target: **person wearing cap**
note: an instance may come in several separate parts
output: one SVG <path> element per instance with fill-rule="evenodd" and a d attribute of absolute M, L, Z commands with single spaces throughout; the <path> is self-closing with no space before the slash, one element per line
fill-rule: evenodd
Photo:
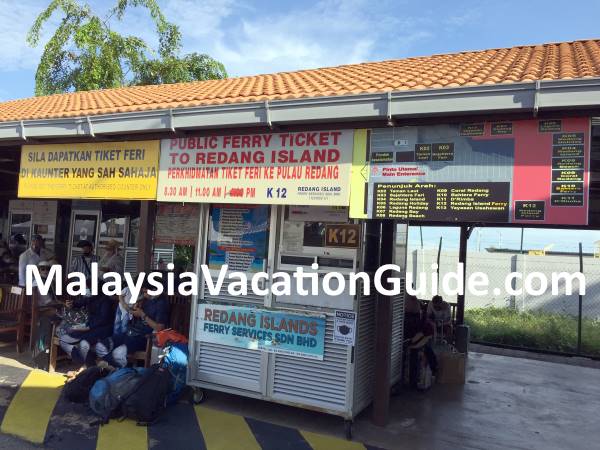
<path fill-rule="evenodd" d="M 19 286 L 25 287 L 26 277 L 26 267 L 29 265 L 33 265 L 37 266 L 42 259 L 47 259 L 43 257 L 43 249 L 44 245 L 42 236 L 38 234 L 34 234 L 31 239 L 31 246 L 19 256 L 18 273 L 19 271 Z"/>
<path fill-rule="evenodd" d="M 115 272 L 120 274 L 124 273 L 123 272 L 124 263 L 122 255 L 119 254 L 119 250 L 120 244 L 117 240 L 112 239 L 105 243 L 105 252 L 102 258 L 99 263 L 99 268 L 103 273 L 110 272 Z"/>
<path fill-rule="evenodd" d="M 55 287 L 51 284 L 49 290 L 47 294 L 43 294 L 40 292 L 38 292 L 38 305 L 41 307 L 52 306 L 58 303 L 54 288 Z M 42 280 L 46 280 L 49 274 L 50 269 L 53 265 L 51 261 L 42 260 L 37 265 L 40 276 Z"/>
<path fill-rule="evenodd" d="M 92 263 L 98 263 L 99 261 L 98 257 L 93 252 L 93 245 L 90 241 L 86 240 L 81 240 L 77 243 L 77 247 L 82 250 L 82 254 L 73 259 L 70 268 L 70 273 L 78 272 L 84 274 L 85 277 L 88 284 L 90 283 L 92 274 L 91 269 Z"/>

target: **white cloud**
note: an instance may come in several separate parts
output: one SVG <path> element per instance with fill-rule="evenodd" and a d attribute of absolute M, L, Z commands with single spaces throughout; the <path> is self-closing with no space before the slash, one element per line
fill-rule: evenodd
<path fill-rule="evenodd" d="M 234 76 L 328 66 L 353 63 L 376 59 L 380 56 L 381 47 L 388 47 L 390 41 L 394 41 L 393 52 L 399 58 L 417 40 L 431 37 L 429 33 L 422 31 L 422 19 L 410 18 L 396 19 L 398 2 L 384 2 L 324 0 L 308 5 L 301 2 L 291 3 L 292 7 L 283 12 L 277 12 L 241 7 L 230 0 L 214 0 L 194 9 L 195 3 L 189 0 L 170 0 L 165 10 L 170 20 L 180 25 L 184 37 L 185 51 L 205 52 L 224 63 L 229 73 Z"/>

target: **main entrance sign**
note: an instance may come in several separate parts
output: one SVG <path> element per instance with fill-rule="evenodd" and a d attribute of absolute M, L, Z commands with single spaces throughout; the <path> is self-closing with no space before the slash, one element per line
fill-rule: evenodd
<path fill-rule="evenodd" d="M 160 167 L 157 199 L 161 201 L 242 203 L 249 204 L 280 204 L 348 206 L 350 173 L 353 147 L 353 130 L 330 130 L 283 133 L 191 137 L 162 140 Z"/>
<path fill-rule="evenodd" d="M 413 221 L 556 224 L 584 225 L 588 222 L 589 180 L 589 118 L 570 118 L 557 120 L 530 120 L 373 129 L 368 132 L 363 152 L 354 151 L 350 216 L 355 218 L 394 219 Z"/>

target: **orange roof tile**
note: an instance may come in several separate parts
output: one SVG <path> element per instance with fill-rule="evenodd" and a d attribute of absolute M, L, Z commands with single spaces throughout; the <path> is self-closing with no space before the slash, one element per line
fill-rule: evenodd
<path fill-rule="evenodd" d="M 547 80 L 600 77 L 600 39 L 454 53 L 316 69 L 226 79 L 164 85 L 138 86 L 28 98 L 0 103 L 0 122 L 7 121 L 69 117 L 160 109 L 286 99 L 434 88 L 469 86 Z"/>

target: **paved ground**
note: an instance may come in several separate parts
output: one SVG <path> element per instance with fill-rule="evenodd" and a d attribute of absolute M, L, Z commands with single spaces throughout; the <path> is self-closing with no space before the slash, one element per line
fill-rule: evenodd
<path fill-rule="evenodd" d="M 149 428 L 137 427 L 129 422 L 112 422 L 106 427 L 89 426 L 93 419 L 87 408 L 66 402 L 60 395 L 61 377 L 32 371 L 12 359 L 0 358 L 0 448 L 39 448 L 6 435 L 16 435 L 34 442 L 44 442 L 44 447 L 64 450 L 111 449 L 224 449 L 323 450 L 376 448 L 399 449 L 596 449 L 600 440 L 600 430 L 597 417 L 600 410 L 600 370 L 589 367 L 471 352 L 466 386 L 437 385 L 425 393 L 405 391 L 392 399 L 390 424 L 385 428 L 372 426 L 368 410 L 356 420 L 354 430 L 355 438 L 370 445 L 343 440 L 343 425 L 339 418 L 227 394 L 210 392 L 206 403 L 199 407 L 181 403 L 170 409 L 163 421 Z"/>

